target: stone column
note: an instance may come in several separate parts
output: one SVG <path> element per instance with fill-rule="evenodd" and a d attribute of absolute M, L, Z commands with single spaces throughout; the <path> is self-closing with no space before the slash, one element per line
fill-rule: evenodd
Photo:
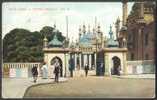
<path fill-rule="evenodd" d="M 75 61 L 75 69 L 74 70 L 78 69 L 77 68 L 77 54 L 75 52 L 74 56 L 75 55 L 74 57 Z"/>
<path fill-rule="evenodd" d="M 95 66 L 94 64 L 96 70 L 96 52 L 94 55 L 94 59 L 95 63 L 94 61 Z"/>
<path fill-rule="evenodd" d="M 82 60 L 81 63 L 82 61 L 82 66 L 81 66 L 83 69 L 84 65 L 84 54 L 80 55 L 82 56 Z"/>
<path fill-rule="evenodd" d="M 87 54 L 87 63 L 89 66 L 89 54 Z"/>
<path fill-rule="evenodd" d="M 108 75 L 106 76 L 110 75 L 110 73 L 109 68 L 110 70 L 109 65 L 109 58 L 107 54 L 104 54 L 105 58 L 105 75 Z"/>
<path fill-rule="evenodd" d="M 123 55 L 123 74 L 125 74 L 126 76 L 127 72 L 127 64 L 126 60 L 127 60 L 126 56 L 126 52 L 124 52 Z"/>
<path fill-rule="evenodd" d="M 124 0 L 122 1 L 123 5 L 123 23 L 122 23 L 124 27 L 126 25 L 127 15 L 127 0 Z"/>
<path fill-rule="evenodd" d="M 91 62 L 92 63 L 91 59 L 92 61 L 91 57 L 92 57 L 90 53 L 89 58 L 89 68 L 90 70 L 92 66 Z"/>
<path fill-rule="evenodd" d="M 82 63 L 81 52 L 79 55 L 79 59 L 80 69 L 82 69 Z"/>
<path fill-rule="evenodd" d="M 87 61 L 87 55 L 86 54 L 82 55 L 84 56 L 84 63 L 83 67 L 84 67 Z"/>
<path fill-rule="evenodd" d="M 66 72 L 67 68 L 67 60 L 66 53 L 64 53 L 64 71 L 63 76 L 66 77 L 67 76 L 67 72 L 66 74 L 67 70 Z"/>
<path fill-rule="evenodd" d="M 70 67 L 69 63 L 70 57 L 70 53 L 67 53 L 67 66 L 66 70 L 67 70 L 66 76 L 70 76 L 69 65 Z"/>

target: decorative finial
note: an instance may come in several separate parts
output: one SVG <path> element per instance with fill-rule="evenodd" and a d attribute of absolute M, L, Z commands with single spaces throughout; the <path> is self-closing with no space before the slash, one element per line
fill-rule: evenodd
<path fill-rule="evenodd" d="M 79 39 L 81 36 L 81 26 L 79 26 Z"/>
<path fill-rule="evenodd" d="M 112 27 L 110 23 L 110 33 L 112 31 Z"/>
<path fill-rule="evenodd" d="M 111 23 L 110 25 L 110 32 L 109 30 L 110 39 L 111 39 L 113 34 L 112 29 Z"/>
<path fill-rule="evenodd" d="M 56 24 L 54 24 L 54 28 L 56 28 Z"/>
<path fill-rule="evenodd" d="M 98 28 L 100 28 L 100 23 L 98 23 Z"/>
<path fill-rule="evenodd" d="M 100 33 L 100 22 L 98 25 L 98 33 Z"/>
<path fill-rule="evenodd" d="M 81 34 L 81 26 L 79 24 L 79 31 Z"/>
<path fill-rule="evenodd" d="M 83 33 L 86 33 L 86 28 L 84 23 L 83 26 Z"/>

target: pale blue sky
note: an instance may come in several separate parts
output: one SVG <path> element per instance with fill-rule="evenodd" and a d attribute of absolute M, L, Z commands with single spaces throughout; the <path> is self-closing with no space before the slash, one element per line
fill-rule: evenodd
<path fill-rule="evenodd" d="M 81 24 L 82 26 L 84 22 L 87 27 L 87 31 L 88 29 L 88 25 L 90 25 L 91 32 L 95 22 L 95 17 L 97 17 L 97 25 L 98 23 L 101 25 L 101 29 L 104 35 L 108 34 L 110 24 L 113 25 L 113 31 L 115 31 L 113 22 L 114 23 L 119 15 L 120 19 L 122 19 L 122 3 L 120 2 L 48 2 L 26 2 L 28 3 L 20 2 L 16 3 L 11 2 L 9 3 L 3 3 L 2 6 L 2 37 L 11 30 L 15 28 L 23 28 L 27 29 L 31 31 L 38 31 L 44 26 L 53 26 L 56 21 L 57 30 L 58 29 L 62 32 L 65 37 L 66 33 L 66 20 L 65 16 L 68 16 L 69 24 L 69 34 L 70 40 L 72 37 L 75 41 L 78 37 L 78 29 Z M 129 2 L 131 3 L 128 3 L 128 15 L 130 11 L 133 4 L 133 2 Z"/>

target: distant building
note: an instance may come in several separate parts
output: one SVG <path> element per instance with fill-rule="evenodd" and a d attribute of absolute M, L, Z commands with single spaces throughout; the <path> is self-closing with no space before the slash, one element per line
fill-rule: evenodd
<path fill-rule="evenodd" d="M 132 8 L 131 12 L 128 17 L 127 20 L 127 37 L 128 55 L 128 60 L 153 60 L 155 56 L 155 20 L 155 5 L 156 7 L 155 2 L 149 1 L 151 2 L 146 1 L 144 2 L 135 2 L 135 3 Z"/>

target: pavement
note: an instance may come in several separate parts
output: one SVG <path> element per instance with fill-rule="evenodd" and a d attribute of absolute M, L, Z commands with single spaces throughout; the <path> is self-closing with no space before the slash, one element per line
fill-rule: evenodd
<path fill-rule="evenodd" d="M 5 98 L 23 98 L 24 94 L 28 87 L 32 86 L 33 85 L 41 84 L 46 83 L 54 83 L 54 79 L 46 79 L 38 78 L 37 83 L 34 83 L 32 78 L 2 78 L 2 97 Z M 133 78 L 140 79 L 154 79 L 155 81 L 155 74 L 143 74 L 139 75 L 124 75 L 118 76 L 112 75 L 111 77 L 109 76 L 102 76 L 100 77 L 121 78 L 135 79 Z M 84 71 L 75 71 L 74 73 L 74 77 L 84 77 L 85 75 L 84 76 Z M 94 77 L 95 75 L 95 71 L 89 71 L 89 76 Z M 67 78 L 59 78 L 60 83 L 61 82 L 66 81 L 69 79 Z"/>
<path fill-rule="evenodd" d="M 32 78 L 2 78 L 2 98 L 23 98 L 24 94 L 28 87 L 32 86 L 33 85 L 41 84 L 46 83 L 54 83 L 54 79 L 46 79 L 38 78 L 37 82 L 35 83 L 34 83 Z M 65 78 L 59 78 L 59 82 L 67 81 L 67 79 Z"/>

